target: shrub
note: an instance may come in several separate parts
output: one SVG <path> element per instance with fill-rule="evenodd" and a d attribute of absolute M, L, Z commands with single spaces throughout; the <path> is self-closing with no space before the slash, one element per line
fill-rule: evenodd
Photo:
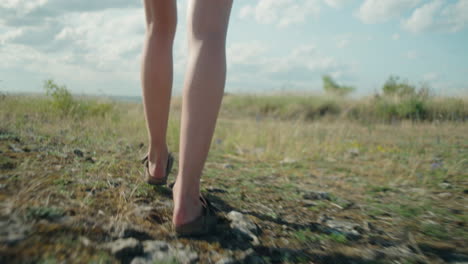
<path fill-rule="evenodd" d="M 331 94 L 343 97 L 349 94 L 355 90 L 355 88 L 350 86 L 345 86 L 339 85 L 333 80 L 331 76 L 327 75 L 322 76 L 323 84 L 323 88 L 325 92 Z"/>
<path fill-rule="evenodd" d="M 397 76 L 390 76 L 384 84 L 382 88 L 383 96 L 378 95 L 374 97 L 374 105 L 375 103 L 377 117 L 384 121 L 389 121 L 406 119 L 415 120 L 426 120 L 428 117 L 428 107 L 427 105 L 430 98 L 430 91 L 428 87 L 423 85 L 418 89 L 417 87 L 404 80 L 402 80 Z"/>
<path fill-rule="evenodd" d="M 424 120 L 425 119 L 427 111 L 426 103 L 424 100 L 413 97 L 406 99 L 401 102 L 397 105 L 397 109 L 398 117 L 401 119 Z"/>
<path fill-rule="evenodd" d="M 44 83 L 44 87 L 47 95 L 52 97 L 51 105 L 60 115 L 65 116 L 70 116 L 76 118 L 82 118 L 88 116 L 95 116 L 104 117 L 108 114 L 114 111 L 114 105 L 110 103 L 101 103 L 95 100 L 90 99 L 80 100 L 76 100 L 72 95 L 67 89 L 65 85 L 61 86 L 57 84 L 52 80 L 46 80 Z"/>
<path fill-rule="evenodd" d="M 384 96 L 396 96 L 401 98 L 403 97 L 414 96 L 416 92 L 416 88 L 412 85 L 411 85 L 406 81 L 400 80 L 399 76 L 390 76 L 383 86 L 382 88 Z"/>
<path fill-rule="evenodd" d="M 63 115 L 68 115 L 72 114 L 77 111 L 78 104 L 73 98 L 71 94 L 64 85 L 62 86 L 57 85 L 54 81 L 49 79 L 44 82 L 44 87 L 47 95 L 52 97 L 52 106 L 57 110 Z"/>

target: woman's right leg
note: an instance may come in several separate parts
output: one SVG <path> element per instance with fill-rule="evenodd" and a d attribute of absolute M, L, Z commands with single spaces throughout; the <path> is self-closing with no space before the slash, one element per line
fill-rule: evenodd
<path fill-rule="evenodd" d="M 199 199 L 200 191 L 200 178 L 213 136 L 217 118 L 224 92 L 226 73 L 226 65 L 225 44 L 229 18 L 232 4 L 232 0 L 190 0 L 188 14 L 188 38 L 190 51 L 183 94 L 179 156 L 179 169 L 176 183 L 173 190 L 174 202 L 173 224 L 179 226 L 195 219 L 201 212 L 201 204 Z"/>
<path fill-rule="evenodd" d="M 172 52 L 174 39 L 176 30 L 177 18 L 176 0 L 144 0 L 147 28 L 142 63 L 142 76 L 143 100 L 149 138 L 149 146 L 148 150 L 149 158 L 149 170 L 151 175 L 156 178 L 163 178 L 165 174 L 168 155 L 168 150 L 166 142 L 166 137 L 173 77 L 173 57 Z"/>

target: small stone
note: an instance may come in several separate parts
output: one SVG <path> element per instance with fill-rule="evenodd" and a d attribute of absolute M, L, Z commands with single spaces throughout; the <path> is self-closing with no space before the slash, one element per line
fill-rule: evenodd
<path fill-rule="evenodd" d="M 86 237 L 80 237 L 80 239 L 79 239 L 82 244 L 86 247 L 89 247 L 91 244 L 92 243 L 91 240 Z"/>
<path fill-rule="evenodd" d="M 348 150 L 348 154 L 352 157 L 356 157 L 360 154 L 359 149 L 355 148 L 350 149 Z"/>
<path fill-rule="evenodd" d="M 426 189 L 422 188 L 409 188 L 411 189 L 407 190 L 415 195 L 420 196 L 426 195 L 427 192 Z"/>
<path fill-rule="evenodd" d="M 265 148 L 261 147 L 256 148 L 252 149 L 252 153 L 255 154 L 261 154 L 265 152 Z"/>
<path fill-rule="evenodd" d="M 290 158 L 287 157 L 281 161 L 280 164 L 284 165 L 285 164 L 290 164 L 297 163 L 297 160 Z"/>
<path fill-rule="evenodd" d="M 327 192 L 323 192 L 312 191 L 308 192 L 303 195 L 303 199 L 314 200 L 331 200 L 331 197 L 329 193 Z"/>
<path fill-rule="evenodd" d="M 337 220 L 328 220 L 326 223 L 329 227 L 334 228 L 346 229 L 350 230 L 360 226 L 357 224 L 352 222 Z"/>
<path fill-rule="evenodd" d="M 140 257 L 134 258 L 131 263 L 134 264 L 142 264 L 165 263 L 173 263 L 177 259 L 175 255 L 174 249 L 165 241 L 152 240 L 143 242 L 143 248 L 144 254 Z M 175 262 L 180 263 L 181 261 Z"/>
<path fill-rule="evenodd" d="M 124 239 L 119 239 L 115 241 L 106 244 L 105 247 L 109 249 L 113 255 L 120 259 L 130 259 L 135 256 L 140 255 L 143 253 L 143 247 L 141 243 L 137 240 L 134 238 L 128 238 Z"/>
<path fill-rule="evenodd" d="M 84 153 L 79 149 L 75 149 L 73 152 L 76 156 L 81 157 L 85 156 L 84 155 Z"/>
<path fill-rule="evenodd" d="M 443 192 L 445 193 L 439 193 L 437 196 L 444 199 L 448 198 L 452 196 L 452 194 L 447 192 Z"/>
<path fill-rule="evenodd" d="M 313 202 L 309 200 L 302 200 L 302 205 L 305 207 L 312 207 L 317 206 L 317 203 Z"/>
<path fill-rule="evenodd" d="M 318 223 L 323 223 L 328 222 L 326 221 L 333 219 L 326 214 L 320 214 L 317 220 Z"/>
<path fill-rule="evenodd" d="M 147 253 L 152 253 L 158 251 L 163 251 L 165 252 L 169 250 L 170 246 L 167 242 L 163 241 L 153 240 L 149 241 L 147 241 L 143 242 L 144 252 Z"/>
<path fill-rule="evenodd" d="M 134 257 L 130 264 L 150 264 L 155 263 L 152 260 L 146 257 L 136 257 L 135 259 Z"/>
<path fill-rule="evenodd" d="M 227 214 L 227 218 L 231 221 L 231 225 L 235 226 L 237 228 L 243 229 L 249 232 L 255 233 L 256 234 L 258 230 L 256 224 L 254 223 L 247 217 L 241 213 L 236 211 L 232 211 Z"/>
<path fill-rule="evenodd" d="M 345 210 L 351 208 L 354 204 L 354 202 L 346 200 L 341 198 L 337 198 L 335 202 L 341 206 L 343 210 Z"/>
<path fill-rule="evenodd" d="M 226 169 L 232 169 L 235 167 L 231 164 L 225 163 L 227 164 L 223 164 L 223 168 Z"/>
<path fill-rule="evenodd" d="M 337 231 L 342 234 L 346 236 L 346 238 L 352 240 L 356 240 L 361 238 L 361 232 L 364 231 L 358 224 L 352 222 L 339 220 L 327 220 L 324 224 L 333 230 L 327 230 L 332 232 Z"/>
<path fill-rule="evenodd" d="M 251 238 L 249 239 L 252 240 L 254 245 L 258 245 L 259 243 L 258 237 L 256 236 L 258 233 L 258 226 L 247 217 L 241 213 L 236 211 L 232 211 L 227 214 L 227 218 L 232 221 L 231 222 L 230 227 L 236 231 L 240 238 L 245 237 Z"/>
<path fill-rule="evenodd" d="M 95 159 L 92 157 L 89 156 L 85 158 L 85 160 L 86 162 L 95 163 Z"/>
<path fill-rule="evenodd" d="M 236 263 L 235 259 L 229 257 L 225 257 L 221 259 L 216 262 L 216 264 L 234 264 Z"/>
<path fill-rule="evenodd" d="M 374 237 L 369 237 L 369 242 L 370 244 L 385 247 L 391 247 L 396 245 L 396 243 L 392 241 L 381 237 L 376 236 Z"/>
<path fill-rule="evenodd" d="M 412 253 L 412 252 L 408 247 L 404 246 L 391 246 L 393 247 L 388 247 L 380 249 L 376 249 L 377 253 L 382 257 L 380 258 L 395 259 L 405 259 L 416 258 L 417 256 L 416 254 Z"/>
<path fill-rule="evenodd" d="M 175 251 L 174 255 L 175 257 L 180 263 L 185 264 L 193 264 L 198 262 L 199 258 L 197 253 L 196 252 L 185 249 L 186 250 L 179 250 Z"/>
<path fill-rule="evenodd" d="M 175 246 L 177 249 L 183 249 L 184 247 L 184 245 L 182 243 L 178 242 L 177 242 Z"/>
<path fill-rule="evenodd" d="M 11 150 L 14 152 L 19 153 L 24 152 L 23 150 L 19 148 L 15 145 L 13 144 L 9 144 L 10 151 Z"/>
<path fill-rule="evenodd" d="M 25 239 L 30 229 L 30 227 L 18 222 L 4 221 L 0 221 L 0 243 L 3 243 L 9 245 L 14 245 L 19 242 Z"/>
<path fill-rule="evenodd" d="M 452 188 L 452 185 L 451 184 L 446 182 L 443 182 L 438 184 L 439 187 L 444 189 L 448 189 Z"/>

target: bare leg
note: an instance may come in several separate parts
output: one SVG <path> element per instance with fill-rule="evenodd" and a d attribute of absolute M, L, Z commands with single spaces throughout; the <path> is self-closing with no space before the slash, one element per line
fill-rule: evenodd
<path fill-rule="evenodd" d="M 189 2 L 188 19 L 188 36 L 190 52 L 183 94 L 179 157 L 179 167 L 177 179 L 173 192 L 174 203 L 173 224 L 177 226 L 194 220 L 201 212 L 201 204 L 198 198 L 200 193 L 200 177 L 209 151 L 224 90 L 226 74 L 226 65 L 225 44 L 229 18 L 232 4 L 232 0 L 193 0 Z"/>
<path fill-rule="evenodd" d="M 168 150 L 166 142 L 166 135 L 168 120 L 173 77 L 173 60 L 172 51 L 176 28 L 177 18 L 176 0 L 166 0 L 162 1 L 144 0 L 147 27 L 144 51 L 143 50 L 142 73 L 143 100 L 149 138 L 149 170 L 152 176 L 158 178 L 163 178 L 165 173 L 168 154 Z"/>

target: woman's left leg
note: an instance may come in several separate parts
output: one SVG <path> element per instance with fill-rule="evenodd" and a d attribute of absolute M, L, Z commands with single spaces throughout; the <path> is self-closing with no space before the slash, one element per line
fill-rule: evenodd
<path fill-rule="evenodd" d="M 147 26 L 145 44 L 143 55 L 141 77 L 143 92 L 143 100 L 149 138 L 149 147 L 148 151 L 149 159 L 149 171 L 152 177 L 161 178 L 165 177 L 165 173 L 168 155 L 168 150 L 166 142 L 166 136 L 172 88 L 173 74 L 173 57 L 172 53 L 177 21 L 177 15 L 176 0 L 145 0 L 144 2 Z"/>

